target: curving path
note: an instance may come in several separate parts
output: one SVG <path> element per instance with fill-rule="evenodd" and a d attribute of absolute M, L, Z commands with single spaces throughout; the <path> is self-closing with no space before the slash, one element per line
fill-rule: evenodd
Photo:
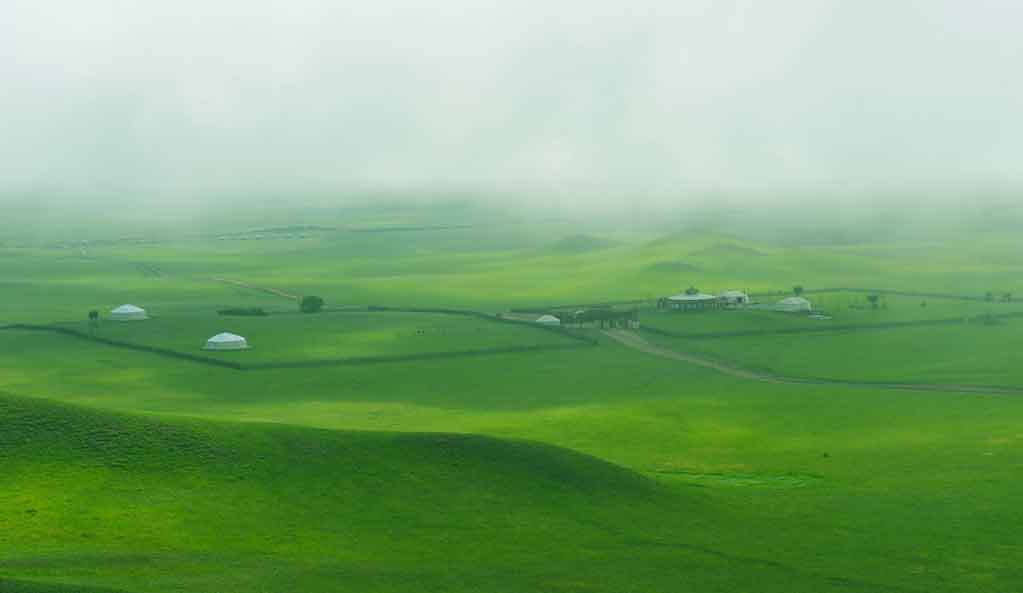
<path fill-rule="evenodd" d="M 293 294 L 274 288 L 257 286 L 237 280 L 223 277 L 214 277 L 210 280 L 217 282 L 266 293 L 292 300 L 300 300 L 301 296 Z"/>
<path fill-rule="evenodd" d="M 711 359 L 701 356 L 668 349 L 652 344 L 634 332 L 620 329 L 602 330 L 604 335 L 632 349 L 660 357 L 684 362 L 711 369 L 730 376 L 745 379 L 777 384 L 830 385 L 927 392 L 970 393 L 996 395 L 1023 395 L 1023 388 L 997 387 L 974 385 L 897 383 L 876 382 L 863 382 L 833 379 L 813 379 L 787 376 L 749 370 L 732 364 Z"/>

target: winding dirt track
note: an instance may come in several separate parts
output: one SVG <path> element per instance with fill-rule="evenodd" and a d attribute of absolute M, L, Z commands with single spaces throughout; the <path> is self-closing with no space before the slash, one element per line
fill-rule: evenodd
<path fill-rule="evenodd" d="M 636 333 L 620 329 L 602 330 L 604 335 L 632 349 L 663 358 L 680 361 L 711 369 L 733 377 L 776 384 L 829 385 L 924 392 L 969 393 L 995 395 L 1023 395 L 1023 388 L 1015 388 L 972 385 L 895 383 L 878 383 L 841 380 L 811 379 L 779 375 L 749 370 L 731 364 L 710 359 L 700 356 L 667 349 L 650 343 Z"/>
<path fill-rule="evenodd" d="M 239 287 L 271 294 L 292 300 L 300 300 L 301 296 L 293 294 L 274 288 L 257 286 L 237 280 L 221 277 L 214 277 L 210 280 L 221 283 L 232 285 Z"/>

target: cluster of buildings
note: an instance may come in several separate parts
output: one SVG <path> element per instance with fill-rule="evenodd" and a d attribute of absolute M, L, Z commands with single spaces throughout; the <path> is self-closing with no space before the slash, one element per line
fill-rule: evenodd
<path fill-rule="evenodd" d="M 812 313 L 813 303 L 799 295 L 784 298 L 771 305 L 756 304 L 747 293 L 737 290 L 728 290 L 716 295 L 703 293 L 691 287 L 683 292 L 672 296 L 659 298 L 657 302 L 657 309 L 681 311 L 695 311 L 711 309 L 733 309 L 749 307 L 793 313 Z M 598 310 L 600 311 L 577 311 L 573 316 L 573 321 L 580 325 L 585 322 L 598 322 L 602 328 L 606 322 L 612 327 L 639 327 L 638 315 L 636 310 L 625 312 Z M 203 349 L 216 351 L 243 350 L 250 348 L 246 338 L 229 332 L 222 332 L 208 339 Z M 131 304 L 124 304 L 110 311 L 108 318 L 113 321 L 141 321 L 149 318 L 145 309 Z M 562 319 L 549 313 L 535 319 L 535 323 L 546 326 L 562 326 Z"/>
<path fill-rule="evenodd" d="M 249 348 L 246 338 L 229 332 L 222 332 L 208 339 L 204 348 L 206 350 L 216 350 L 220 351 L 231 350 L 244 350 Z M 142 321 L 149 318 L 145 309 L 131 304 L 124 304 L 110 311 L 107 318 L 113 321 Z"/>
<path fill-rule="evenodd" d="M 810 313 L 813 309 L 812 302 L 800 296 L 793 296 L 782 299 L 772 305 L 756 305 L 747 293 L 737 290 L 727 290 L 717 295 L 703 293 L 695 289 L 691 288 L 682 293 L 658 299 L 656 306 L 660 309 L 687 311 L 726 308 L 731 309 L 752 306 L 785 312 L 800 313 Z"/>

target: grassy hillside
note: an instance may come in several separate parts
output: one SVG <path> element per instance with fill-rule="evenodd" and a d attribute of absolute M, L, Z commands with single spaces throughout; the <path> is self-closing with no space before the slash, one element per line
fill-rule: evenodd
<path fill-rule="evenodd" d="M 669 348 L 704 354 L 719 360 L 735 362 L 746 368 L 795 377 L 877 382 L 932 383 L 1023 387 L 1023 369 L 1019 364 L 1023 347 L 1023 319 L 1006 319 L 989 323 L 977 320 L 932 326 L 840 331 L 818 333 L 747 336 L 692 340 L 646 334 L 650 340 Z"/>
<path fill-rule="evenodd" d="M 637 474 L 584 455 L 546 445 L 465 435 L 338 432 L 267 425 L 242 425 L 156 421 L 0 395 L 0 449 L 6 476 L 0 491 L 0 587 L 34 583 L 28 591 L 64 593 L 80 585 L 146 591 L 555 591 L 680 590 L 702 590 L 755 577 L 765 591 L 790 591 L 793 584 L 819 591 L 864 590 L 853 583 L 835 583 L 801 569 L 727 554 L 685 542 L 685 526 L 708 508 L 700 495 L 668 490 Z"/>
<path fill-rule="evenodd" d="M 588 329 L 598 347 L 352 366 L 244 371 L 213 367 L 48 333 L 0 330 L 0 390 L 47 399 L 0 395 L 0 591 L 43 593 L 374 592 L 644 592 L 1013 591 L 1023 582 L 1018 451 L 1023 399 L 827 385 L 777 385 L 744 380 L 627 348 Z M 710 292 L 731 288 L 753 291 L 861 287 L 974 295 L 1023 290 L 1018 236 L 993 234 L 922 239 L 762 240 L 713 228 L 617 229 L 614 222 L 593 229 L 558 221 L 521 221 L 427 207 L 245 214 L 245 218 L 138 230 L 153 241 L 125 240 L 126 227 L 77 224 L 0 246 L 0 323 L 62 323 L 81 328 L 87 312 L 128 302 L 146 306 L 157 317 L 141 324 L 100 324 L 109 337 L 195 351 L 216 331 L 232 330 L 251 338 L 250 359 L 404 354 L 562 339 L 533 329 L 427 315 L 347 313 L 300 316 L 295 301 L 259 288 L 323 296 L 331 306 L 370 304 L 502 311 L 511 307 L 624 300 L 669 295 L 691 285 Z M 1023 385 L 1017 319 L 998 323 L 700 339 L 647 337 L 663 345 L 788 374 L 856 379 Z M 810 293 L 831 321 L 751 310 L 679 315 L 644 309 L 642 323 L 680 333 L 841 327 L 1012 312 L 1016 304 L 890 296 L 875 310 L 857 293 Z M 213 311 L 228 307 L 264 307 L 267 318 L 220 318 Z"/>
<path fill-rule="evenodd" d="M 89 583 L 144 592 L 138 572 L 174 591 L 205 591 L 247 575 L 269 579 L 258 560 L 279 547 L 295 555 L 271 557 L 296 590 L 339 590 L 357 570 L 324 553 L 370 564 L 353 590 L 610 591 L 739 591 L 753 582 L 762 591 L 985 591 L 1019 582 L 1019 517 L 1013 501 L 1023 495 L 1013 460 L 1023 399 L 748 383 L 610 345 L 552 356 L 531 354 L 381 367 L 247 373 L 152 362 L 146 354 L 118 351 L 102 361 L 53 349 L 67 343 L 52 336 L 29 336 L 34 339 L 0 351 L 32 364 L 16 370 L 4 364 L 4 384 L 25 394 L 33 384 L 54 397 L 113 408 L 330 427 L 342 432 L 111 415 L 58 406 L 27 413 L 30 418 L 58 416 L 54 430 L 38 429 L 50 420 L 30 422 L 17 444 L 23 479 L 8 481 L 9 521 L 24 526 L 27 508 L 62 507 L 60 524 L 45 524 L 46 538 L 7 540 L 3 577 L 41 579 L 109 567 Z M 516 450 L 520 438 L 568 447 L 628 467 L 612 493 L 595 484 L 619 478 L 571 478 L 581 469 L 545 459 L 548 448 Z M 461 463 L 443 436 L 398 436 L 392 430 L 473 433 L 515 439 L 510 450 L 487 439 L 457 441 L 482 452 Z M 165 560 L 149 568 L 113 563 L 127 553 L 122 543 Z M 80 564 L 36 569 L 39 555 L 76 554 Z M 630 487 L 634 471 L 660 483 L 652 497 Z M 196 584 L 182 578 L 174 557 L 211 575 Z M 73 519 L 56 548 L 46 547 L 65 516 Z M 562 479 L 587 484 L 581 492 L 558 485 Z M 474 570 L 455 560 L 477 553 Z M 98 549 L 83 533 L 104 533 Z M 298 565 L 320 576 L 305 580 Z M 351 551 L 350 535 L 365 555 Z M 340 522 L 323 529 L 327 515 Z M 351 456 L 361 467 L 340 463 Z"/>
<path fill-rule="evenodd" d="M 323 313 L 312 315 L 290 312 L 261 317 L 234 317 L 217 315 L 214 311 L 163 315 L 158 309 L 152 319 L 139 322 L 102 321 L 95 334 L 104 338 L 245 363 L 264 363 L 380 356 L 401 356 L 428 353 L 463 352 L 483 349 L 534 346 L 568 345 L 574 342 L 570 337 L 523 324 L 513 324 L 456 315 L 392 312 L 369 313 L 365 312 Z M 245 336 L 251 349 L 244 352 L 213 352 L 201 350 L 208 338 L 222 331 L 228 331 Z M 69 325 L 82 332 L 89 332 L 88 322 Z"/>
<path fill-rule="evenodd" d="M 262 306 L 294 308 L 294 303 L 267 294 L 213 282 L 213 277 L 232 278 L 297 294 L 320 294 L 332 305 L 365 304 L 454 307 L 499 311 L 508 307 L 648 298 L 673 294 L 692 284 L 708 292 L 733 288 L 755 291 L 788 290 L 797 283 L 809 289 L 851 286 L 975 294 L 1010 291 L 1023 294 L 1023 265 L 1012 254 L 1018 248 L 1012 236 L 952 237 L 943 243 L 859 244 L 808 248 L 744 242 L 712 232 L 628 235 L 610 248 L 591 249 L 595 242 L 606 247 L 605 239 L 569 237 L 569 252 L 541 248 L 566 239 L 565 229 L 498 224 L 406 232 L 356 232 L 338 227 L 292 239 L 274 237 L 248 240 L 185 235 L 151 244 L 95 244 L 86 248 L 47 246 L 0 248 L 0 283 L 5 293 L 2 321 L 82 320 L 91 308 L 105 310 L 129 301 L 164 311 L 194 311 L 196 307 Z"/>
<path fill-rule="evenodd" d="M 19 580 L 4 579 L 0 579 L 0 593 L 126 593 L 123 591 L 119 591 L 107 588 L 92 587 L 75 584 L 43 583 Z"/>

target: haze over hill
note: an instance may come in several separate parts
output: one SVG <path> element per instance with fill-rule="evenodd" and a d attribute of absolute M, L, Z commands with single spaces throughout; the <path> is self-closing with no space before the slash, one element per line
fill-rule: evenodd
<path fill-rule="evenodd" d="M 10 0 L 0 26 L 0 75 L 6 82 L 0 109 L 6 115 L 0 145 L 0 191 L 3 201 L 61 194 L 68 200 L 98 205 L 112 201 L 181 207 L 186 198 L 200 205 L 232 195 L 335 202 L 387 192 L 408 197 L 460 193 L 506 203 L 534 200 L 553 210 L 701 203 L 722 198 L 769 205 L 794 194 L 817 204 L 873 205 L 908 196 L 961 202 L 992 193 L 1018 200 L 1023 174 L 1017 164 L 1023 145 L 1023 82 L 1011 75 L 1023 54 L 1023 9 L 1015 2 L 785 0 L 781 2 L 695 0 L 643 2 L 559 0 L 542 4 L 520 0 L 484 5 L 461 0 L 334 3 L 323 0 L 130 3 Z"/>
<path fill-rule="evenodd" d="M 854 593 L 981 593 L 1020 591 L 1023 578 L 1021 447 L 1023 440 L 1023 90 L 1023 4 L 1006 0 L 503 0 L 494 4 L 467 0 L 148 0 L 4 0 L 0 15 L 0 593 Z"/>

